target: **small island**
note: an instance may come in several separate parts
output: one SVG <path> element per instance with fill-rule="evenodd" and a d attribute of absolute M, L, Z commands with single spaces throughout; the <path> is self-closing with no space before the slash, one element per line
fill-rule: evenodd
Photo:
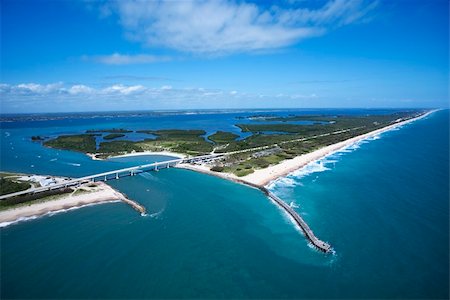
<path fill-rule="evenodd" d="M 118 138 L 125 137 L 125 134 L 116 133 L 113 133 L 103 136 L 103 139 L 106 140 L 110 140 Z"/>

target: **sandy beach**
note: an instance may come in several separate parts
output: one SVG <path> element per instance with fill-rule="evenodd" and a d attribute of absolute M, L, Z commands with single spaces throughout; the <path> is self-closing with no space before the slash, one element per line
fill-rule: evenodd
<path fill-rule="evenodd" d="M 84 193 L 76 195 L 72 194 L 63 194 L 56 198 L 56 199 L 38 203 L 34 203 L 30 205 L 25 204 L 17 207 L 1 211 L 0 212 L 0 228 L 1 226 L 15 221 L 32 217 L 44 215 L 48 213 L 94 204 L 105 203 L 115 201 L 122 201 L 127 203 L 137 210 L 140 210 L 136 207 L 133 204 L 139 205 L 128 199 L 122 194 L 106 184 L 104 183 L 99 182 L 95 183 L 96 187 Z"/>
<path fill-rule="evenodd" d="M 324 157 L 340 150 L 365 139 L 370 138 L 382 133 L 396 128 L 423 118 L 436 111 L 434 110 L 412 119 L 396 123 L 374 131 L 358 136 L 340 142 L 294 158 L 282 161 L 281 163 L 262 169 L 256 170 L 255 172 L 240 178 L 242 180 L 254 184 L 264 186 L 275 180 L 299 169 L 312 162 L 323 158 Z"/>
<path fill-rule="evenodd" d="M 232 173 L 216 172 L 211 171 L 208 167 L 203 165 L 183 164 L 176 165 L 177 167 L 191 170 L 219 177 L 236 182 L 245 183 L 255 186 L 266 186 L 272 181 L 285 176 L 301 168 L 314 161 L 324 158 L 324 157 L 365 139 L 370 138 L 382 133 L 415 121 L 425 117 L 436 111 L 434 110 L 415 118 L 393 124 L 377 130 L 361 135 L 343 141 L 291 159 L 285 160 L 278 164 L 267 167 L 267 168 L 255 170 L 255 172 L 242 177 L 238 177 Z"/>

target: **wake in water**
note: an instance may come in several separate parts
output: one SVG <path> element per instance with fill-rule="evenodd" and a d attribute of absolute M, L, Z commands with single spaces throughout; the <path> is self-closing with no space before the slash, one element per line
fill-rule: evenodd
<path fill-rule="evenodd" d="M 156 179 L 158 178 L 148 172 L 143 172 L 139 173 L 139 176 L 144 178 L 148 180 L 154 181 L 158 180 Z"/>

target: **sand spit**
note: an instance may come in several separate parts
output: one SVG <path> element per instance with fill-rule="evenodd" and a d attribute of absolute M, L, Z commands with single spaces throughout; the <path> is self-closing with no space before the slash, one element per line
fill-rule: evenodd
<path fill-rule="evenodd" d="M 60 195 L 47 201 L 34 203 L 28 205 L 24 204 L 7 210 L 0 211 L 0 226 L 9 224 L 19 220 L 31 218 L 48 214 L 54 212 L 67 210 L 73 208 L 86 206 L 94 204 L 107 203 L 115 201 L 121 201 L 128 204 L 143 215 L 145 215 L 146 211 L 144 207 L 136 202 L 129 199 L 124 195 L 106 184 L 101 182 L 84 184 L 72 193 Z M 76 191 L 81 189 L 85 191 L 77 195 Z"/>
<path fill-rule="evenodd" d="M 106 159 L 119 158 L 121 158 L 139 156 L 151 155 L 156 156 L 167 156 L 179 158 L 183 158 L 187 157 L 185 154 L 167 151 L 157 151 L 159 152 L 153 151 L 145 151 L 141 152 L 135 152 L 119 155 L 111 156 Z M 85 153 L 93 160 L 106 160 L 104 159 L 96 157 L 102 153 Z"/>

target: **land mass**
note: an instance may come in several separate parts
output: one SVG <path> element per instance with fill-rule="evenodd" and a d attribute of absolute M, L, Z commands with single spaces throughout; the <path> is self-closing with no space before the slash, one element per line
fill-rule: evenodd
<path fill-rule="evenodd" d="M 44 146 L 83 152 L 94 158 L 102 159 L 114 156 L 143 152 L 150 152 L 154 153 L 165 151 L 194 156 L 216 153 L 226 154 L 220 161 L 216 160 L 210 167 L 211 171 L 231 173 L 239 177 L 243 177 L 265 168 L 276 165 L 283 161 L 288 160 L 349 139 L 415 118 L 426 112 L 422 110 L 405 110 L 382 115 L 339 115 L 335 116 L 323 115 L 291 115 L 283 117 L 268 116 L 248 117 L 253 120 L 257 117 L 257 122 L 246 124 L 240 123 L 235 125 L 243 132 L 252 133 L 247 137 L 238 141 L 238 135 L 231 132 L 219 131 L 205 139 L 206 132 L 202 130 L 183 130 L 179 129 L 163 130 L 140 130 L 136 133 L 147 134 L 157 138 L 146 139 L 142 141 L 119 140 L 115 141 L 101 142 L 97 148 L 94 133 L 99 131 L 90 130 L 87 134 L 65 135 L 44 142 Z M 315 121 L 308 125 L 293 124 L 289 122 L 304 121 Z M 127 132 L 131 131 L 126 129 L 110 129 L 103 132 Z"/>

